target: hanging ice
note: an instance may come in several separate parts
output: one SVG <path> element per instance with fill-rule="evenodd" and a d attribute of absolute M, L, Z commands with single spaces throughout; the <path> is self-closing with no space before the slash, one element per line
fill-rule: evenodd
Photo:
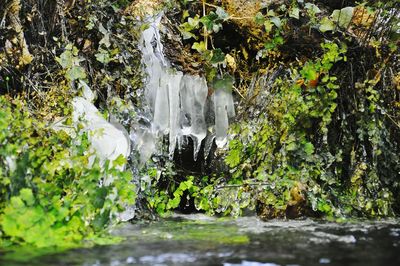
<path fill-rule="evenodd" d="M 214 95 L 215 113 L 215 120 L 216 138 L 215 140 L 218 147 L 222 147 L 226 144 L 227 140 L 227 133 L 229 124 L 228 120 L 227 101 L 227 96 L 225 91 L 220 89 L 216 91 Z"/>
<path fill-rule="evenodd" d="M 169 133 L 169 155 L 172 159 L 177 143 L 179 150 L 186 141 L 189 136 L 192 139 L 194 147 L 194 159 L 196 160 L 203 141 L 207 135 L 207 126 L 210 126 L 206 120 L 206 108 L 208 90 L 207 83 L 204 77 L 188 75 L 173 69 L 164 55 L 159 31 L 159 27 L 161 19 L 161 15 L 150 23 L 148 28 L 143 31 L 140 43 L 140 49 L 143 55 L 142 59 L 148 76 L 146 83 L 145 90 L 146 101 L 150 108 L 152 117 L 151 126 L 141 126 L 138 133 L 133 133 L 135 147 L 141 154 L 141 160 L 148 159 L 150 151 L 155 149 L 155 140 Z M 215 97 L 215 108 L 214 112 L 219 114 L 215 117 L 216 139 L 217 146 L 222 147 L 226 142 L 226 138 L 228 126 L 228 117 L 234 116 L 234 108 L 232 94 L 226 91 L 222 92 L 217 91 Z M 207 150 L 210 148 L 210 143 L 208 143 Z M 213 141 L 213 137 L 209 140 Z"/>
<path fill-rule="evenodd" d="M 169 124 L 170 126 L 169 116 L 170 111 L 169 104 L 168 87 L 168 82 L 165 78 L 160 80 L 160 83 L 156 94 L 154 112 L 153 122 L 154 130 L 155 132 L 159 132 L 162 134 L 167 134 L 169 131 Z"/>
<path fill-rule="evenodd" d="M 208 88 L 205 79 L 197 76 L 188 79 L 189 83 L 185 86 L 192 88 L 192 95 L 189 95 L 190 98 L 193 97 L 192 115 L 191 114 L 192 119 L 191 123 L 190 134 L 194 144 L 194 159 L 197 160 L 197 156 L 201 146 L 201 144 L 207 133 L 207 127 L 205 121 L 205 115 L 204 108 L 207 100 Z"/>
<path fill-rule="evenodd" d="M 181 86 L 180 99 L 181 108 L 180 111 L 180 118 L 181 136 L 190 136 L 194 145 L 194 159 L 196 160 L 202 141 L 207 136 L 207 129 L 205 119 L 205 112 L 204 108 L 207 100 L 208 88 L 205 79 L 198 76 L 185 75 L 182 80 Z"/>
<path fill-rule="evenodd" d="M 81 121 L 84 127 L 83 130 L 89 133 L 88 136 L 93 148 L 95 151 L 97 156 L 100 160 L 100 164 L 102 164 L 107 160 L 113 161 L 119 157 L 117 156 L 123 155 L 126 159 L 130 152 L 130 142 L 126 131 L 111 124 L 102 117 L 96 107 L 88 100 L 82 97 L 75 97 L 72 102 L 73 108 L 73 120 L 76 125 Z M 89 158 L 92 164 L 95 157 L 93 156 Z M 123 166 L 121 168 L 122 171 Z"/>
<path fill-rule="evenodd" d="M 169 153 L 170 159 L 172 159 L 175 149 L 177 141 L 181 131 L 179 122 L 180 120 L 180 106 L 179 97 L 181 86 L 181 82 L 183 74 L 182 72 L 177 72 L 176 74 L 172 74 L 169 80 L 168 86 L 169 106 L 170 119 L 169 124 L 170 129 L 169 132 Z"/>
<path fill-rule="evenodd" d="M 131 131 L 130 138 L 134 144 L 135 148 L 139 151 L 140 151 L 140 163 L 143 164 L 148 160 L 155 151 L 156 149 L 156 143 L 155 134 L 153 134 L 150 129 L 140 125 L 138 125 Z"/>

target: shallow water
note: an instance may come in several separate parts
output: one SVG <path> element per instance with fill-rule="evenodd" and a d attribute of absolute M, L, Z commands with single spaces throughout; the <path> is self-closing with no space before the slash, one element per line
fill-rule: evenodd
<path fill-rule="evenodd" d="M 23 263 L 18 259 L 3 255 L 0 259 L 0 265 L 14 266 L 25 265 L 38 266 L 57 265 L 108 266 L 131 265 L 213 265 L 234 266 L 238 265 L 253 266 L 306 265 L 400 265 L 400 227 L 399 220 L 370 221 L 346 223 L 336 223 L 308 220 L 286 221 L 278 220 L 267 222 L 263 222 L 254 217 L 245 217 L 234 220 L 228 219 L 215 219 L 200 215 L 191 215 L 187 216 L 176 216 L 170 219 L 149 223 L 125 224 L 114 230 L 113 234 L 126 237 L 125 241 L 117 245 L 107 246 L 100 246 L 84 249 L 77 249 L 50 255 L 40 256 Z"/>

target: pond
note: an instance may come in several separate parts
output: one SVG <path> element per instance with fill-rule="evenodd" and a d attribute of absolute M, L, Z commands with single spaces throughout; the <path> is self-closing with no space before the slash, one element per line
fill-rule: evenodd
<path fill-rule="evenodd" d="M 103 246 L 71 250 L 50 255 L 38 256 L 26 262 L 23 255 L 13 256 L 3 255 L 0 259 L 0 265 L 11 266 L 28 265 L 32 266 L 65 265 L 100 266 L 139 265 L 211 265 L 234 266 L 238 265 L 249 266 L 306 265 L 400 265 L 400 225 L 398 220 L 368 221 L 356 221 L 344 223 L 336 223 L 306 219 L 302 220 L 276 220 L 265 222 L 261 221 L 255 217 L 244 217 L 236 219 L 220 219 L 199 215 L 175 215 L 174 217 L 154 222 L 140 222 L 133 224 L 124 224 L 113 230 L 113 235 L 122 236 L 127 239 L 117 245 Z"/>

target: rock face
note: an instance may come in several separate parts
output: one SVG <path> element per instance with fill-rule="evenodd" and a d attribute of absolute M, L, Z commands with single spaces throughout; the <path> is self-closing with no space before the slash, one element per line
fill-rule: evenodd
<path fill-rule="evenodd" d="M 151 115 L 150 126 L 138 125 L 131 136 L 134 141 L 135 148 L 140 152 L 142 162 L 146 162 L 155 150 L 157 138 L 169 134 L 169 157 L 173 159 L 176 144 L 180 150 L 190 137 L 194 146 L 193 158 L 196 160 L 203 141 L 208 134 L 216 134 L 216 144 L 222 148 L 226 143 L 228 124 L 228 119 L 234 115 L 234 105 L 231 91 L 222 89 L 216 92 L 212 97 L 208 97 L 208 87 L 205 78 L 197 75 L 185 74 L 172 68 L 163 51 L 159 28 L 161 19 L 161 15 L 149 22 L 149 28 L 143 31 L 140 46 L 143 57 L 143 63 L 148 76 L 145 89 L 145 96 Z M 213 101 L 215 108 L 209 108 L 208 102 Z M 211 122 L 206 124 L 206 118 Z"/>

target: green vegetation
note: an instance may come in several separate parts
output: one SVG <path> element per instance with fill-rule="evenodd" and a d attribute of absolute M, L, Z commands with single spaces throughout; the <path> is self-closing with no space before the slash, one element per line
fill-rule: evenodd
<path fill-rule="evenodd" d="M 99 243 L 108 239 L 100 237 L 109 225 L 115 223 L 118 213 L 122 211 L 126 204 L 134 204 L 135 198 L 133 185 L 131 184 L 132 176 L 129 172 L 122 172 L 115 168 L 126 162 L 122 157 L 114 162 L 107 162 L 102 168 L 97 161 L 89 165 L 90 147 L 85 133 L 76 132 L 76 137 L 72 138 L 63 131 L 54 131 L 30 115 L 21 100 L 16 99 L 12 100 L 0 96 L 0 196 L 1 247 L 13 244 L 29 244 L 37 247 L 58 246 L 65 246 L 69 247 L 81 245 L 83 239 Z M 113 181 L 103 182 L 106 178 Z"/>
<path fill-rule="evenodd" d="M 208 176 L 166 176 L 152 185 L 155 190 L 149 204 L 160 213 L 191 204 L 194 208 L 211 214 L 240 215 L 246 209 L 255 209 L 261 218 L 312 216 L 331 218 L 360 217 L 382 217 L 396 215 L 399 211 L 399 119 L 398 96 L 398 31 L 394 30 L 398 21 L 394 14 L 395 2 L 377 3 L 367 2 L 356 6 L 333 9 L 323 4 L 287 2 L 265 7 L 249 4 L 240 10 L 235 1 L 210 2 L 186 1 L 182 6 L 180 31 L 185 41 L 183 50 L 189 47 L 200 55 L 209 82 L 215 90 L 219 87 L 214 85 L 228 75 L 235 78 L 235 91 L 241 98 L 237 121 L 231 128 L 231 140 L 224 159 L 230 170 Z M 222 42 L 218 38 L 239 38 L 243 40 L 236 46 Z M 378 18 L 391 18 L 389 24 L 380 28 L 376 25 Z M 236 16 L 235 12 L 244 10 L 253 16 Z M 223 35 L 226 29 L 231 35 L 234 30 L 235 36 Z"/>
<path fill-rule="evenodd" d="M 357 217 L 375 218 L 400 215 L 400 128 L 399 14 L 397 1 L 346 1 L 349 6 L 339 6 L 328 1 L 269 1 L 263 6 L 260 1 L 225 0 L 205 1 L 186 0 L 182 1 L 59 1 L 39 6 L 36 13 L 29 13 L 25 1 L 7 0 L 0 3 L 0 16 L 5 18 L 7 27 L 0 24 L 0 159 L 0 249 L 17 245 L 41 247 L 60 246 L 66 248 L 95 243 L 100 244 L 115 241 L 107 235 L 107 229 L 118 222 L 118 215 L 126 206 L 136 204 L 139 217 L 150 217 L 154 213 L 165 215 L 172 211 L 198 211 L 213 215 L 240 216 L 246 211 L 254 211 L 263 219 L 307 216 L 334 219 Z M 110 114 L 129 130 L 142 103 L 143 77 L 140 54 L 137 45 L 141 31 L 148 26 L 137 19 L 157 12 L 165 7 L 164 33 L 165 51 L 174 66 L 187 73 L 206 75 L 209 87 L 209 98 L 218 89 L 232 88 L 237 102 L 237 114 L 230 128 L 229 148 L 222 150 L 213 149 L 209 160 L 202 163 L 211 165 L 207 174 L 180 168 L 163 154 L 166 141 L 160 144 L 160 153 L 144 166 L 138 166 L 136 155 L 100 165 L 97 159 L 91 164 L 92 153 L 87 135 L 71 125 L 71 99 L 87 85 L 97 94 L 96 104 L 106 117 Z M 241 243 L 247 241 L 241 236 L 230 238 L 228 229 L 220 241 Z M 71 134 L 53 128 L 62 116 Z M 201 239 L 210 237 L 189 228 L 186 237 Z M 117 170 L 128 161 L 127 171 Z M 138 179 L 133 182 L 132 171 Z"/>

